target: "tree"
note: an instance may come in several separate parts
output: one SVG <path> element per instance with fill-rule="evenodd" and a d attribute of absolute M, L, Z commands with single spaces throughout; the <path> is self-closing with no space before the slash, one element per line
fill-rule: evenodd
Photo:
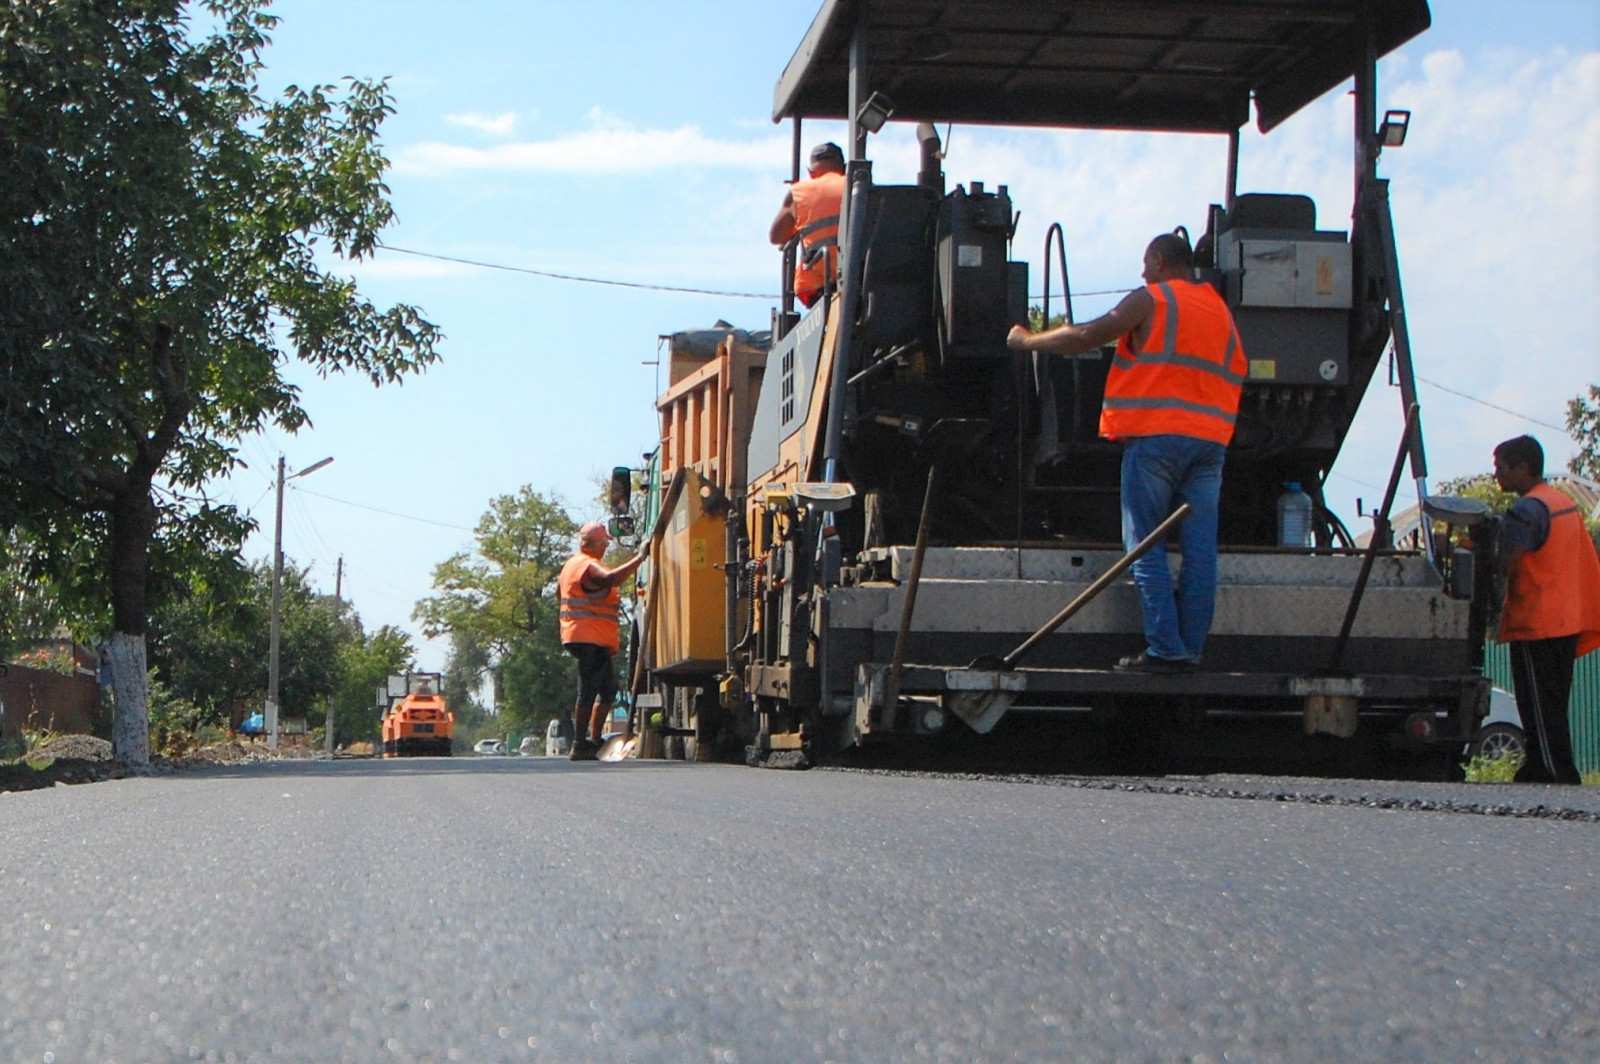
<path fill-rule="evenodd" d="M 1600 384 L 1591 384 L 1587 391 L 1587 396 L 1581 395 L 1570 400 L 1567 407 L 1566 428 L 1578 447 L 1578 452 L 1569 462 L 1569 472 L 1600 482 Z"/>
<path fill-rule="evenodd" d="M 373 741 L 378 739 L 381 713 L 376 697 L 377 690 L 385 685 L 388 675 L 404 673 L 413 667 L 415 652 L 408 633 L 386 624 L 369 636 L 361 635 L 340 647 L 338 659 L 340 675 L 336 689 L 328 703 L 333 712 L 336 744 L 345 745 L 354 741 Z"/>
<path fill-rule="evenodd" d="M 259 703 L 266 690 L 272 569 L 265 561 L 246 567 L 229 557 L 205 573 L 196 573 L 182 590 L 167 597 L 150 616 L 149 661 L 173 696 L 196 704 L 208 724 L 224 722 L 237 705 Z M 293 715 L 316 716 L 344 681 L 344 648 L 364 642 L 359 620 L 346 605 L 315 591 L 305 570 L 286 562 L 283 575 L 280 614 L 281 661 L 280 699 Z M 367 691 L 366 702 L 374 702 L 373 691 Z"/>
<path fill-rule="evenodd" d="M 257 91 L 262 57 L 276 20 L 251 0 L 209 0 L 210 32 L 196 32 L 181 0 L 108 0 L 104 3 L 13 0 L 0 8 L 0 253 L 0 468 L 0 528 L 24 527 L 61 578 L 82 589 L 97 583 L 68 561 L 78 544 L 91 543 L 99 584 L 109 588 L 117 714 L 112 741 L 117 758 L 136 764 L 148 760 L 145 645 L 152 570 L 165 550 L 236 548 L 249 526 L 235 510 L 206 499 L 205 483 L 239 463 L 232 443 L 269 423 L 292 433 L 310 420 L 283 369 L 295 357 L 321 373 L 357 371 L 378 385 L 420 370 L 435 360 L 440 333 L 411 306 L 377 309 L 346 279 L 317 265 L 319 240 L 347 259 L 366 256 L 392 218 L 377 133 L 393 107 L 385 84 L 348 79 L 342 92 L 332 86 L 292 87 L 273 103 Z"/>
<path fill-rule="evenodd" d="M 555 496 L 542 494 L 525 485 L 516 493 L 495 497 L 476 527 L 476 552 L 455 554 L 434 568 L 433 585 L 438 593 L 418 602 L 413 615 L 429 638 L 450 635 L 453 653 L 446 674 L 455 677 L 448 689 L 458 696 L 456 686 L 487 667 L 496 674 L 496 710 L 507 718 L 507 726 L 531 730 L 570 701 L 570 662 L 559 644 L 556 587 L 560 568 L 573 551 L 578 525 Z"/>

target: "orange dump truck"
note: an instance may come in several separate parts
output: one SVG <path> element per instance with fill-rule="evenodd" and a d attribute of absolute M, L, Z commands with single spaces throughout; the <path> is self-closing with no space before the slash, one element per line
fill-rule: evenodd
<path fill-rule="evenodd" d="M 406 676 L 407 694 L 394 699 L 382 719 L 382 753 L 384 757 L 429 756 L 449 756 L 452 751 L 454 717 L 437 689 L 441 678 L 436 674 L 412 674 Z"/>

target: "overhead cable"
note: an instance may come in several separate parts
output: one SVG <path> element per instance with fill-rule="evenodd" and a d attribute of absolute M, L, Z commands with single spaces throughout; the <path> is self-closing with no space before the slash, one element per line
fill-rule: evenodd
<path fill-rule="evenodd" d="M 1568 432 L 1567 427 L 1554 424 L 1488 401 L 1417 375 L 1415 379 L 1437 389 L 1489 408 L 1538 425 L 1564 433 Z"/>
<path fill-rule="evenodd" d="M 407 248 L 387 243 L 377 245 L 384 250 L 417 257 L 486 269 L 530 275 L 544 278 L 615 287 L 745 299 L 776 300 L 781 297 L 774 293 L 761 293 L 628 281 L 579 275 L 504 264 Z M 1071 294 L 1081 297 L 1122 294 L 1129 289 L 1115 289 L 1078 292 Z M 1039 299 L 1043 296 L 1036 295 L 1029 298 Z"/>
<path fill-rule="evenodd" d="M 413 515 L 397 512 L 344 499 L 313 491 L 298 485 L 289 485 L 291 490 L 301 492 L 315 497 L 388 516 L 460 531 L 476 532 L 476 529 Z"/>

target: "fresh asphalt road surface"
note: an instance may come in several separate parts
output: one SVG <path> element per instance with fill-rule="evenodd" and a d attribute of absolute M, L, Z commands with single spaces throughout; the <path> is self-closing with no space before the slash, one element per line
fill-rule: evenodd
<path fill-rule="evenodd" d="M 675 763 L 571 764 L 556 759 L 294 762 L 0 795 L 0 1061 L 663 1060 L 667 1061 L 1120 1060 L 1600 1060 L 1600 818 L 1498 817 L 1474 812 L 1371 808 L 1357 800 L 1273 801 L 1260 783 L 1171 794 L 1093 786 L 834 771 L 791 773 Z M 1383 784 L 1392 794 L 1441 795 L 1426 784 Z"/>

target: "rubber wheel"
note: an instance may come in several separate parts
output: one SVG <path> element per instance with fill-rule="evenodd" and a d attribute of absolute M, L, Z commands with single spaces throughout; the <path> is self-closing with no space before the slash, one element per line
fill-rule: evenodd
<path fill-rule="evenodd" d="M 1526 756 L 1526 742 L 1523 730 L 1513 724 L 1497 723 L 1486 727 L 1481 730 L 1472 747 L 1472 756 L 1480 756 L 1490 760 L 1497 760 L 1509 756 Z"/>

